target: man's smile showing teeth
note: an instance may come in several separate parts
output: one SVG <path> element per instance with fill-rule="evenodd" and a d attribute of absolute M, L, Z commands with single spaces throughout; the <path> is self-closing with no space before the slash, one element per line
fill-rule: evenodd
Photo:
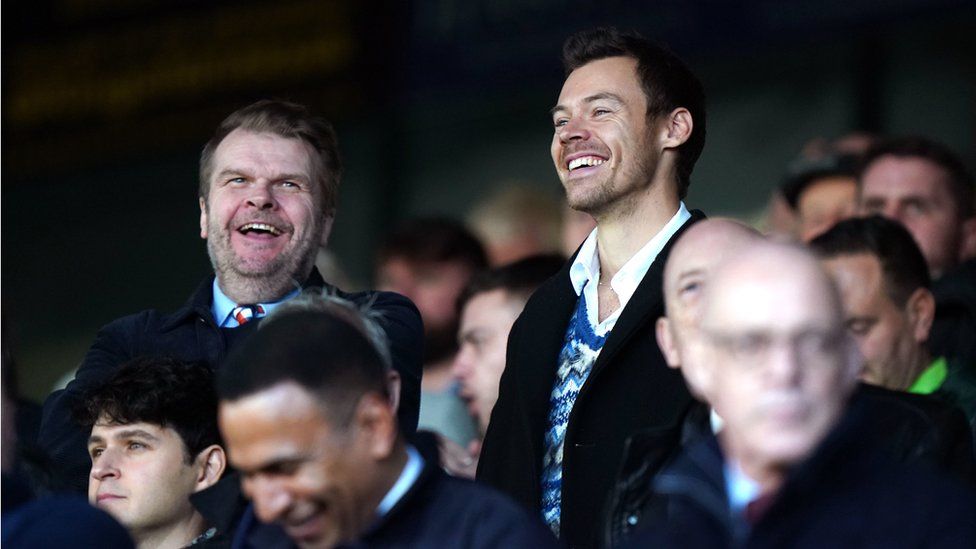
<path fill-rule="evenodd" d="M 240 233 L 245 234 L 253 232 L 261 234 L 269 234 L 273 236 L 278 236 L 282 234 L 280 230 L 270 224 L 258 223 L 249 223 L 241 226 L 238 230 Z"/>
<path fill-rule="evenodd" d="M 567 165 L 568 169 L 571 171 L 581 167 L 588 167 L 601 165 L 606 162 L 606 160 L 595 156 L 582 156 L 569 161 Z"/>

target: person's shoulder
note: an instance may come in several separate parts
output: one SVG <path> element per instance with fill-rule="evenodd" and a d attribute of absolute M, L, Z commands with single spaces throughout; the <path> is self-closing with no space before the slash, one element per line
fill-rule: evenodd
<path fill-rule="evenodd" d="M 489 486 L 472 480 L 454 477 L 446 474 L 437 474 L 434 490 L 438 495 L 433 497 L 438 509 L 452 509 L 452 515 L 457 522 L 471 524 L 480 532 L 479 536 L 485 540 L 495 540 L 500 543 L 522 547 L 543 547 L 554 546 L 554 538 L 539 520 L 509 497 Z"/>

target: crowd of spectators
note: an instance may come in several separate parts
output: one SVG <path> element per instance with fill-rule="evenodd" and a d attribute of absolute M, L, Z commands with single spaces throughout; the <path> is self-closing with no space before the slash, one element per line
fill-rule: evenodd
<path fill-rule="evenodd" d="M 375 290 L 345 293 L 315 267 L 331 233 L 343 168 L 332 125 L 297 103 L 264 99 L 229 114 L 205 145 L 200 158 L 199 221 L 213 270 L 176 312 L 148 310 L 115 320 L 100 330 L 69 385 L 50 394 L 39 411 L 18 396 L 7 335 L 3 348 L 3 542 L 15 547 L 753 547 L 976 547 L 976 208 L 973 177 L 957 153 L 929 137 L 862 134 L 810 141 L 773 191 L 776 219 L 765 233 L 731 219 L 711 218 L 684 203 L 706 138 L 705 89 L 681 58 L 637 34 L 602 28 L 578 32 L 564 43 L 565 80 L 552 111 L 551 158 L 566 195 L 564 203 L 512 186 L 474 210 L 469 223 L 438 217 L 412 219 L 391 230 L 375 252 Z"/>

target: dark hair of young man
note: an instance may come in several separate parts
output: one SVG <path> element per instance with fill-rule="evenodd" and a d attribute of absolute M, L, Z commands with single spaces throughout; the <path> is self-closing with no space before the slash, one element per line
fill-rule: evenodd
<path fill-rule="evenodd" d="M 637 73 L 647 100 L 647 116 L 649 120 L 665 115 L 680 107 L 686 108 L 691 114 L 694 126 L 691 136 L 678 149 L 677 173 L 678 179 L 678 196 L 683 199 L 687 193 L 693 168 L 703 149 L 706 135 L 706 119 L 705 96 L 701 82 L 679 58 L 667 49 L 644 38 L 636 32 L 622 32 L 614 28 L 597 28 L 576 33 L 567 39 L 563 47 L 563 63 L 566 75 L 589 62 L 601 59 L 620 56 L 634 58 L 637 62 Z"/>
<path fill-rule="evenodd" d="M 877 143 L 868 150 L 863 159 L 860 172 L 861 176 L 875 161 L 884 156 L 893 156 L 899 158 L 921 158 L 938 166 L 947 172 L 950 192 L 957 209 L 958 219 L 967 219 L 976 214 L 976 204 L 974 204 L 974 180 L 961 159 L 950 149 L 941 143 L 920 136 L 908 136 L 887 139 Z"/>
<path fill-rule="evenodd" d="M 875 256 L 879 260 L 883 273 L 885 291 L 896 305 L 904 306 L 913 292 L 920 287 L 929 288 L 931 281 L 927 264 L 913 237 L 899 222 L 877 215 L 867 217 L 847 219 L 838 223 L 833 227 L 810 242 L 809 247 L 820 257 L 826 259 L 847 255 L 868 254 Z"/>
<path fill-rule="evenodd" d="M 388 370 L 380 353 L 362 329 L 351 324 L 345 312 L 295 310 L 269 316 L 259 329 L 231 352 L 218 374 L 217 387 L 220 400 L 231 401 L 257 393 L 283 383 L 293 382 L 317 396 L 327 415 L 337 429 L 346 427 L 352 419 L 356 404 L 363 395 L 374 392 L 388 398 Z"/>
<path fill-rule="evenodd" d="M 834 155 L 811 161 L 805 162 L 795 168 L 794 172 L 788 175 L 781 186 L 781 191 L 787 202 L 793 210 L 797 209 L 800 197 L 806 189 L 816 182 L 827 178 L 842 177 L 857 178 L 859 158 L 851 155 Z"/>
<path fill-rule="evenodd" d="M 476 295 L 499 289 L 503 290 L 524 301 L 544 282 L 556 274 L 565 264 L 566 260 L 563 256 L 556 254 L 542 254 L 528 257 L 500 267 L 478 273 L 459 296 L 457 310 L 462 311 L 466 303 Z"/>
<path fill-rule="evenodd" d="M 337 137 L 331 124 L 323 118 L 314 116 L 305 106 L 280 100 L 261 100 L 235 111 L 223 120 L 201 153 L 200 168 L 199 196 L 207 201 L 213 174 L 213 155 L 224 138 L 237 129 L 258 133 L 269 133 L 284 138 L 301 140 L 311 148 L 312 176 L 322 189 L 321 212 L 331 216 L 335 213 L 342 170 Z"/>
<path fill-rule="evenodd" d="M 217 422 L 217 401 L 212 370 L 202 363 L 190 363 L 167 357 L 139 357 L 124 364 L 110 380 L 90 391 L 75 410 L 75 419 L 89 429 L 103 416 L 113 424 L 122 425 L 143 422 L 173 429 L 181 438 L 185 446 L 187 463 L 191 463 L 198 454 L 209 446 L 221 443 Z"/>
<path fill-rule="evenodd" d="M 479 271 L 487 266 L 487 257 L 483 247 L 478 239 L 460 223 L 447 218 L 435 217 L 411 219 L 400 226 L 386 238 L 385 242 L 380 246 L 377 256 L 379 266 L 393 258 L 404 258 L 412 262 L 425 263 L 458 262 L 468 266 L 474 271 Z"/>

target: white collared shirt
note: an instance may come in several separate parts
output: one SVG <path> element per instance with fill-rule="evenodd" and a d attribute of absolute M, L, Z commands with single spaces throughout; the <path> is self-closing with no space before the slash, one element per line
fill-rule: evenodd
<path fill-rule="evenodd" d="M 416 449 L 409 445 L 406 447 L 407 455 L 407 461 L 402 471 L 397 480 L 384 497 L 379 504 L 376 511 L 376 516 L 381 517 L 385 516 L 407 492 L 414 484 L 419 477 L 423 468 L 424 460 Z"/>
<path fill-rule="evenodd" d="M 759 484 L 744 473 L 738 463 L 733 460 L 728 460 L 724 466 L 724 474 L 726 486 L 726 490 L 730 508 L 734 516 L 741 516 L 744 512 L 749 503 L 758 498 L 760 494 L 760 488 Z"/>
<path fill-rule="evenodd" d="M 578 296 L 585 292 L 588 321 L 597 334 L 604 334 L 611 330 L 631 297 L 661 250 L 677 231 L 691 216 L 684 203 L 680 201 L 678 210 L 660 231 L 629 259 L 613 277 L 610 284 L 619 301 L 619 307 L 602 322 L 598 321 L 599 304 L 598 299 L 598 284 L 587 284 L 592 280 L 600 281 L 600 265 L 597 247 L 597 236 L 598 228 L 594 228 L 582 245 L 570 269 L 570 278 L 575 291 Z"/>

